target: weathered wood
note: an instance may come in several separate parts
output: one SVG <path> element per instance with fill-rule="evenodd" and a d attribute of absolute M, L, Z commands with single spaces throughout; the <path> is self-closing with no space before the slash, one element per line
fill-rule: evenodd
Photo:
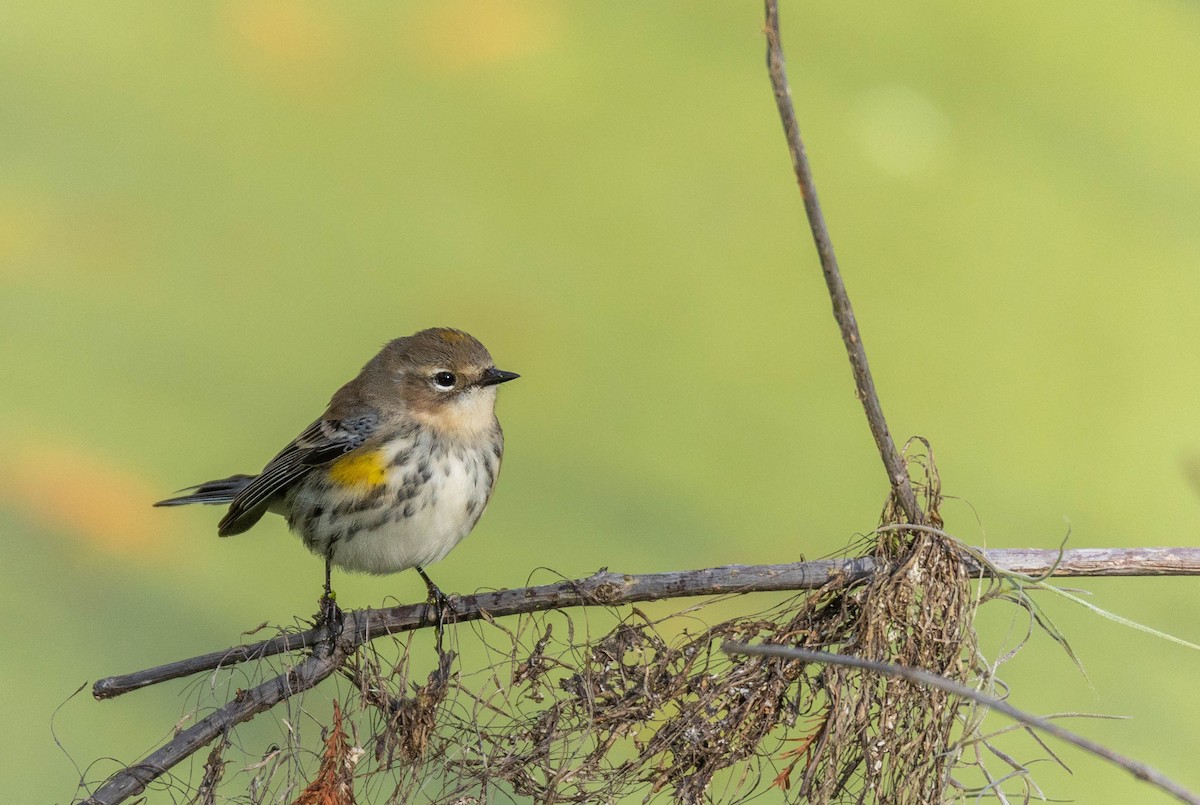
<path fill-rule="evenodd" d="M 776 565 L 732 565 L 707 569 L 638 575 L 621 574 L 605 570 L 587 578 L 548 585 L 453 597 L 446 621 L 465 622 L 488 616 L 494 617 L 578 606 L 608 606 L 681 597 L 739 593 L 795 591 L 820 587 L 838 575 L 860 578 L 874 571 L 875 563 L 870 557 L 847 560 L 822 560 Z M 1045 550 L 1031 549 L 1004 549 L 979 552 L 998 570 L 1029 575 L 1059 577 L 1200 575 L 1200 548 L 1158 548 Z M 111 698 L 148 685 L 319 644 L 329 637 L 325 626 L 214 652 L 129 674 L 100 679 L 92 688 L 97 699 Z M 422 603 L 347 614 L 361 615 L 362 640 L 434 625 L 432 608 Z"/>

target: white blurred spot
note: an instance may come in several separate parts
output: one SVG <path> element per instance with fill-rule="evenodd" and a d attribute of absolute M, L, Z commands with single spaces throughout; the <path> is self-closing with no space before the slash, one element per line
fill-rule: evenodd
<path fill-rule="evenodd" d="M 927 96 L 911 87 L 895 85 L 872 88 L 861 96 L 854 106 L 855 133 L 868 158 L 884 172 L 899 177 L 910 177 L 927 171 L 943 156 L 950 136 L 950 122 L 944 112 Z"/>

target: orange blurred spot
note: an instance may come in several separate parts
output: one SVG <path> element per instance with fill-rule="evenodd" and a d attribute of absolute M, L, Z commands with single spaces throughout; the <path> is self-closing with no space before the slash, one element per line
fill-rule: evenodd
<path fill-rule="evenodd" d="M 232 34 L 235 57 L 248 72 L 282 88 L 301 93 L 327 89 L 334 84 L 331 73 L 338 55 L 343 52 L 341 31 L 334 16 L 325 7 L 287 0 L 231 0 L 223 5 L 222 16 Z"/>
<path fill-rule="evenodd" d="M 40 526 L 77 538 L 99 551 L 145 561 L 163 559 L 170 544 L 161 537 L 163 523 L 150 506 L 157 498 L 149 482 L 118 466 L 113 460 L 74 447 L 29 445 L 10 454 L 2 467 L 5 481 L 0 487 L 0 500 L 6 507 Z"/>
<path fill-rule="evenodd" d="M 455 71 L 513 61 L 546 48 L 559 37 L 561 27 L 561 12 L 557 5 L 536 3 L 525 0 L 474 0 L 473 2 L 435 3 L 411 17 L 405 31 L 405 38 L 410 41 L 414 50 L 425 55 L 431 66 Z"/>
<path fill-rule="evenodd" d="M 57 239 L 66 264 L 91 274 L 115 275 L 129 272 L 137 266 L 141 252 L 140 233 L 146 230 L 133 210 L 111 202 L 103 204 L 97 200 L 78 206 L 71 210 Z"/>
<path fill-rule="evenodd" d="M 70 274 L 111 274 L 129 272 L 136 264 L 140 250 L 138 233 L 147 229 L 135 210 L 121 199 L 87 199 L 69 204 L 54 203 L 32 194 L 24 199 L 0 198 L 0 277 L 9 276 L 33 277 L 44 280 Z"/>

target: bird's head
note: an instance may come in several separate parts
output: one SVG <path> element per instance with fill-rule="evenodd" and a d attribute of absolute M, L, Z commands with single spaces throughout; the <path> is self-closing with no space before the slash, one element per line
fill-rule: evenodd
<path fill-rule="evenodd" d="M 494 409 L 497 385 L 518 378 L 517 374 L 497 369 L 490 354 L 480 341 L 463 331 L 447 328 L 432 328 L 390 342 L 379 355 L 397 389 L 405 411 L 422 424 L 448 435 L 468 436 L 494 427 Z"/>

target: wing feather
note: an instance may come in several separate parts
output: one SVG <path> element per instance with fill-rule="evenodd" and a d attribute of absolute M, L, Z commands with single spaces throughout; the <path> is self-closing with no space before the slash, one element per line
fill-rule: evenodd
<path fill-rule="evenodd" d="M 265 513 L 274 498 L 309 474 L 317 467 L 330 462 L 363 444 L 377 429 L 378 417 L 372 413 L 339 420 L 318 419 L 280 451 L 266 466 L 234 499 L 218 526 L 219 536 L 228 536 L 244 532 L 255 524 Z"/>

